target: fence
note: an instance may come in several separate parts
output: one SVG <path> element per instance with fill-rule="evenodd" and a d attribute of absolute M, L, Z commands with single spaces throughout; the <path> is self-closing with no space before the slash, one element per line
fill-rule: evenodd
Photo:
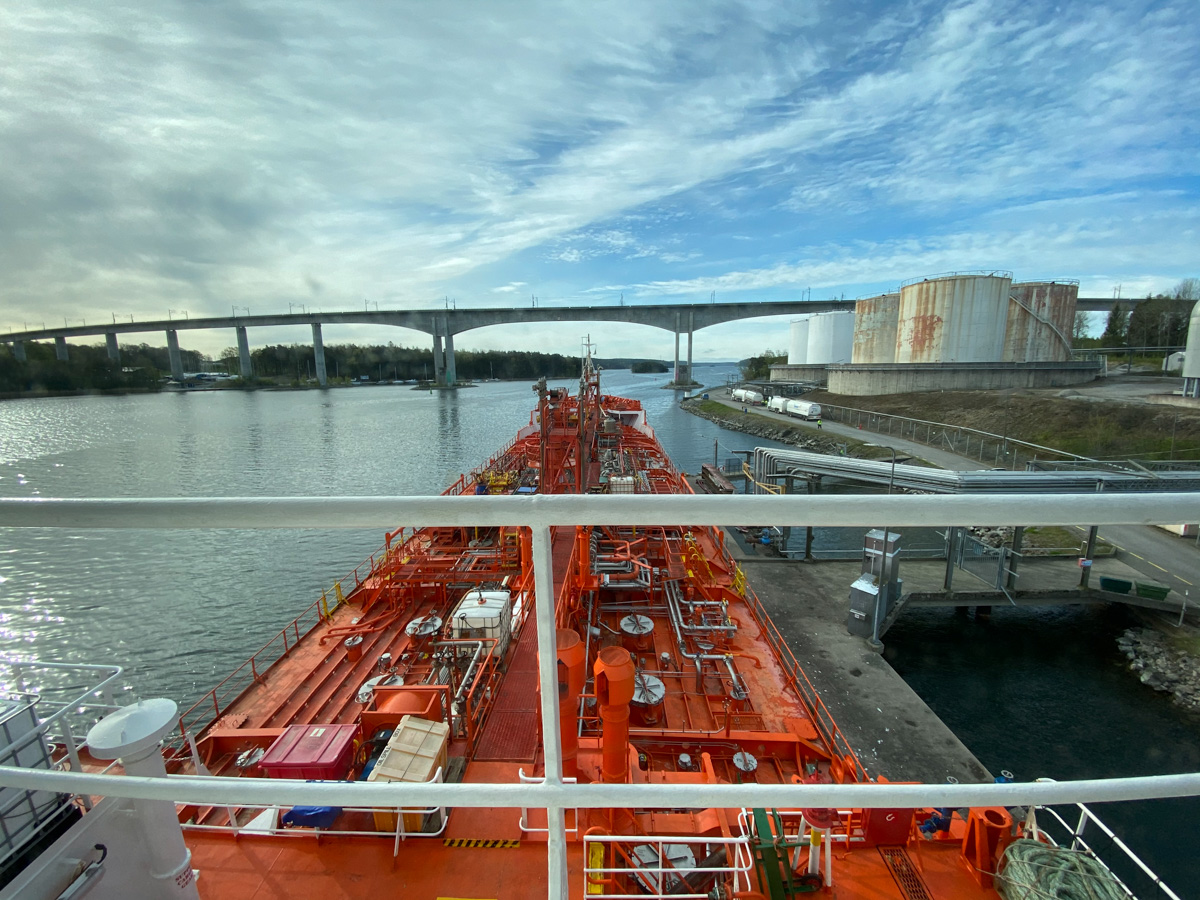
<path fill-rule="evenodd" d="M 978 459 L 982 464 L 998 468 L 1023 469 L 1030 463 L 1039 460 L 1088 460 L 1087 457 L 971 428 L 846 407 L 823 404 L 822 412 L 825 419 L 874 432 L 907 439 L 969 458 Z"/>

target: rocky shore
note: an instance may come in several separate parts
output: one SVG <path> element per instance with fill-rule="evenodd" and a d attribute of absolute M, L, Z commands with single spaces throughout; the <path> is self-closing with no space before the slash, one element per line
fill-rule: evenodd
<path fill-rule="evenodd" d="M 1130 669 L 1140 674 L 1140 681 L 1156 690 L 1171 693 L 1177 702 L 1188 709 L 1200 710 L 1200 659 L 1186 649 L 1177 645 L 1170 635 L 1154 628 L 1130 628 L 1116 642 L 1129 660 Z"/>

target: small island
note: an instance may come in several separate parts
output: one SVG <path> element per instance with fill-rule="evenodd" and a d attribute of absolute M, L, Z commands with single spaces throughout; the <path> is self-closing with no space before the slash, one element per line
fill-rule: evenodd
<path fill-rule="evenodd" d="M 668 366 L 663 362 L 656 360 L 641 360 L 634 362 L 631 366 L 631 372 L 635 374 L 661 374 L 669 371 Z"/>

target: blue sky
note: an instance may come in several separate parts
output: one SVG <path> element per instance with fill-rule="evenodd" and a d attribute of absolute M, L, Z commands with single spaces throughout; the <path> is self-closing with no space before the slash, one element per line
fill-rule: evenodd
<path fill-rule="evenodd" d="M 871 295 L 913 277 L 963 269 L 1008 269 L 1020 280 L 1077 277 L 1083 295 L 1144 295 L 1200 274 L 1200 78 L 1200 27 L 1194 3 L 1038 3 L 580 2 L 288 3 L 5 4 L 0 16 L 0 328 L 165 317 L 169 308 L 198 316 L 286 311 L 289 303 L 322 309 L 474 306 L 644 303 L 789 299 Z M 574 350 L 589 329 L 601 355 L 670 356 L 670 334 L 632 325 L 567 325 L 465 332 L 458 347 Z M 787 344 L 787 319 L 772 318 L 700 331 L 696 358 L 736 357 Z M 405 329 L 326 328 L 325 340 L 425 344 L 427 337 Z M 185 333 L 183 344 L 213 353 L 233 343 L 231 333 Z M 310 340 L 302 328 L 251 330 L 251 344 Z"/>

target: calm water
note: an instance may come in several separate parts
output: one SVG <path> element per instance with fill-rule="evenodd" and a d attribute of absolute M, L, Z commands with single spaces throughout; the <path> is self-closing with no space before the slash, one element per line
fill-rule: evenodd
<path fill-rule="evenodd" d="M 295 392 L 223 392 L 0 402 L 0 496 L 96 497 L 434 494 L 507 442 L 527 419 L 535 397 L 527 383 L 488 383 L 466 391 L 429 393 L 402 386 Z M 380 546 L 383 534 L 372 531 L 117 531 L 0 530 L 0 634 L 6 655 L 122 664 L 140 696 L 169 696 L 186 705 L 265 643 L 268 637 Z M 998 610 L 988 625 L 934 610 L 906 615 L 887 637 L 891 663 L 993 772 L 1010 768 L 1020 779 L 1200 771 L 1200 723 L 1127 674 L 1112 641 L 1127 624 L 1120 612 Z M 679 467 L 691 473 L 714 457 L 714 440 L 721 460 L 767 442 L 725 430 L 677 409 L 678 394 L 659 388 L 664 376 L 612 372 L 604 375 L 605 390 L 641 399 L 663 444 Z M 1200 881 L 1194 828 L 1200 808 L 1196 801 L 1160 801 L 1103 810 L 1184 896 Z M 730 367 L 697 367 L 697 376 L 708 384 L 724 383 Z M 829 533 L 818 537 L 817 549 L 862 537 Z"/>

